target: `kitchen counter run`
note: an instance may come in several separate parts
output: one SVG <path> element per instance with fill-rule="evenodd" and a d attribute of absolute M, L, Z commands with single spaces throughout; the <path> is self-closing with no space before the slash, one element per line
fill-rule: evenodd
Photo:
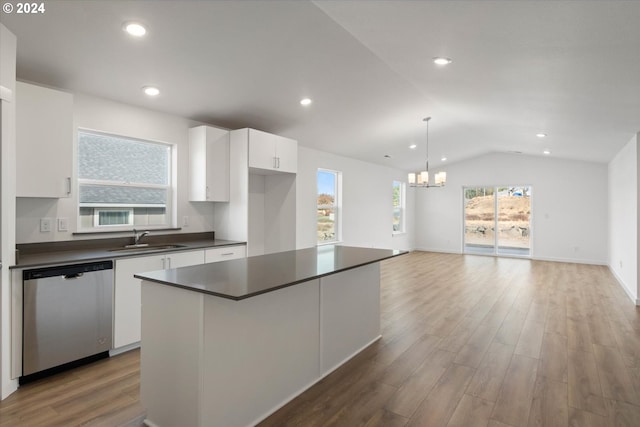
<path fill-rule="evenodd" d="M 172 286 L 234 300 L 241 300 L 307 281 L 380 261 L 407 253 L 400 250 L 378 249 L 328 245 L 311 248 L 277 253 L 227 261 L 138 274 L 134 277 L 152 282 Z"/>
<path fill-rule="evenodd" d="M 17 264 L 9 268 L 34 268 L 62 264 L 80 263 L 159 254 L 164 253 L 230 246 L 245 245 L 245 242 L 216 239 L 201 236 L 207 234 L 212 235 L 212 233 L 195 233 L 194 238 L 188 235 L 170 234 L 153 236 L 154 239 L 145 239 L 144 243 L 148 242 L 153 245 L 164 244 L 176 244 L 180 247 L 166 249 L 140 250 L 118 251 L 113 249 L 120 249 L 130 242 L 128 238 L 86 241 L 87 246 L 81 247 L 83 241 L 69 242 L 57 242 L 48 250 L 27 253 L 21 251 Z"/>

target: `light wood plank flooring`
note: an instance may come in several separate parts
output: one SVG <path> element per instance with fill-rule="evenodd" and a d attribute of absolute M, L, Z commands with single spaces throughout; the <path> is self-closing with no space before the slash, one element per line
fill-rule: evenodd
<path fill-rule="evenodd" d="M 640 310 L 633 305 L 606 267 L 478 256 L 416 252 L 383 262 L 381 306 L 383 338 L 267 419 L 260 426 L 512 426 L 640 426 Z M 138 425 L 143 410 L 139 401 L 139 353 L 133 352 L 26 386 L 0 404 L 0 426 Z"/>
<path fill-rule="evenodd" d="M 381 304 L 383 338 L 261 423 L 259 427 L 292 426 L 501 426 L 505 427 L 572 426 L 640 426 L 640 310 L 635 307 L 606 267 L 516 259 L 415 252 L 383 263 Z"/>
<path fill-rule="evenodd" d="M 69 426 L 122 427 L 141 427 L 145 412 L 139 401 L 140 356 L 138 349 L 129 352 L 100 361 L 24 385 L 16 392 L 0 403 L 0 426 L 5 427 Z"/>

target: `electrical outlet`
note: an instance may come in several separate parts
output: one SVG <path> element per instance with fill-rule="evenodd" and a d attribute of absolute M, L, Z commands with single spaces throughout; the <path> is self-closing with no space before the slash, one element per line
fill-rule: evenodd
<path fill-rule="evenodd" d="M 68 219 L 66 218 L 58 218 L 57 221 L 57 227 L 58 231 L 63 232 L 69 231 L 68 230 Z"/>
<path fill-rule="evenodd" d="M 51 218 L 41 218 L 40 221 L 40 232 L 51 232 Z"/>

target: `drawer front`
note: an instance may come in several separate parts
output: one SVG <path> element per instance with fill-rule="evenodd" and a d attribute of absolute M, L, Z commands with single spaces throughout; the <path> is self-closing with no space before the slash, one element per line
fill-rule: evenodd
<path fill-rule="evenodd" d="M 234 259 L 242 258 L 246 256 L 246 246 L 230 246 L 226 247 L 207 249 L 205 252 L 205 263 L 217 262 L 222 261 Z"/>

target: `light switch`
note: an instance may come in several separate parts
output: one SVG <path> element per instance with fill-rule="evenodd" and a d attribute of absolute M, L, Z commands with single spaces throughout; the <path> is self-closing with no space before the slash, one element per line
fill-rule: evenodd
<path fill-rule="evenodd" d="M 58 218 L 57 221 L 57 225 L 58 231 L 63 232 L 69 231 L 68 230 L 68 219 L 66 218 Z"/>

